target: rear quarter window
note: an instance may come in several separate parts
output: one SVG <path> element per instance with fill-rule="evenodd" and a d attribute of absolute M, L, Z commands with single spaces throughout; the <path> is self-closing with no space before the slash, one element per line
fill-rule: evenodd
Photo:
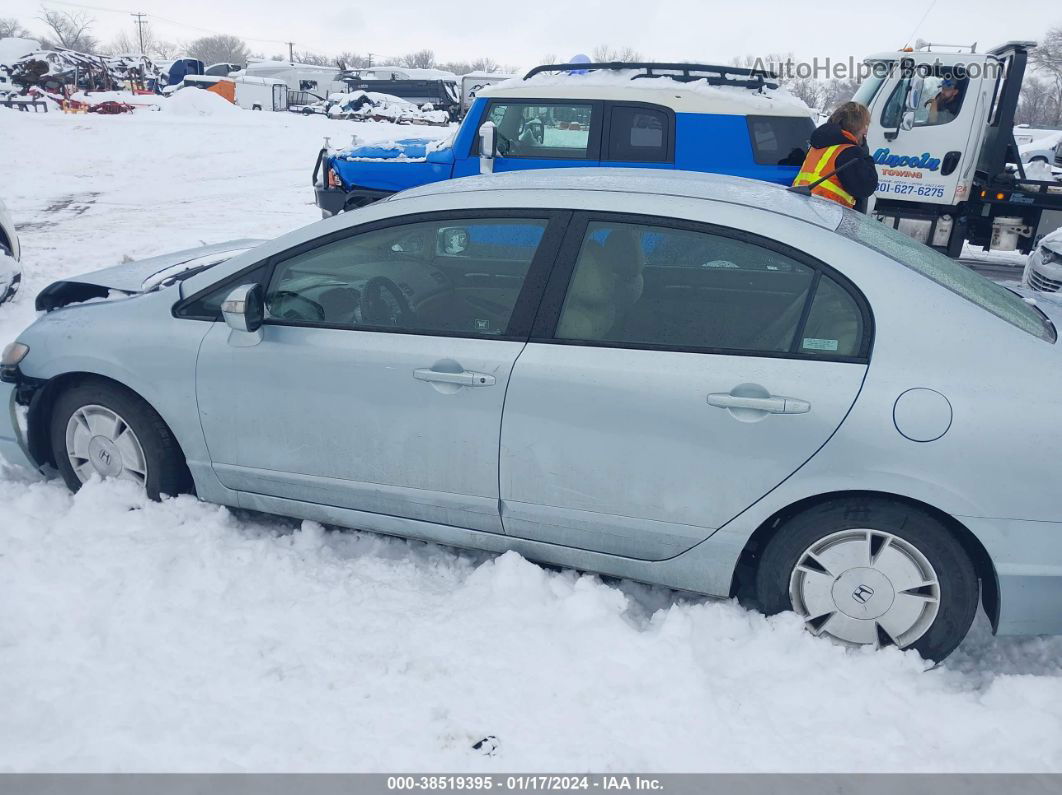
<path fill-rule="evenodd" d="M 846 212 L 837 232 L 896 261 L 1016 327 L 1036 337 L 1052 343 L 1056 340 L 1056 329 L 1045 315 L 1014 292 L 980 275 L 969 268 L 881 223 L 854 212 Z"/>
<path fill-rule="evenodd" d="M 815 128 L 814 121 L 809 117 L 748 116 L 747 120 L 750 138 L 755 162 L 764 165 L 786 165 L 800 167 L 809 148 L 810 137 Z"/>

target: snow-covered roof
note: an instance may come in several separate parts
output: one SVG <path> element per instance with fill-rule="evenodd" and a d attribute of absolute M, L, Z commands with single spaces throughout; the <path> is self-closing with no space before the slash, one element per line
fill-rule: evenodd
<path fill-rule="evenodd" d="M 651 170 L 647 168 L 589 168 L 539 169 L 467 177 L 432 183 L 395 194 L 389 201 L 448 193 L 507 190 L 542 191 L 594 191 L 672 196 L 722 202 L 756 208 L 764 208 L 830 229 L 836 229 L 843 215 L 842 208 L 835 203 L 795 194 L 780 185 L 759 180 L 700 172 Z"/>
<path fill-rule="evenodd" d="M 468 78 L 479 79 L 488 78 L 506 80 L 517 77 L 517 74 L 495 72 L 479 71 L 474 71 L 462 74 L 462 78 Z"/>
<path fill-rule="evenodd" d="M 611 100 L 643 102 L 671 107 L 675 112 L 735 115 L 764 114 L 786 116 L 812 116 L 813 111 L 802 101 L 783 89 L 765 89 L 762 94 L 756 90 L 735 86 L 711 86 L 704 80 L 682 82 L 665 77 L 631 78 L 639 72 L 631 71 L 597 71 L 584 74 L 540 74 L 527 79 L 515 78 L 483 88 L 476 96 L 495 98 Z"/>
<path fill-rule="evenodd" d="M 405 75 L 402 79 L 425 80 L 442 80 L 456 82 L 458 78 L 454 73 L 443 70 L 424 68 L 414 68 L 392 65 L 382 65 L 378 66 L 348 70 L 359 74 L 362 80 L 391 79 L 390 73 Z"/>

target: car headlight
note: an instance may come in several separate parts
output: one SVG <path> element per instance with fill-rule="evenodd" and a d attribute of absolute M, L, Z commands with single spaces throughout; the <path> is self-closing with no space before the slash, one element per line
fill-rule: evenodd
<path fill-rule="evenodd" d="M 23 360 L 30 350 L 28 346 L 19 342 L 12 342 L 5 347 L 0 358 L 0 367 L 15 367 Z"/>
<path fill-rule="evenodd" d="M 1055 251 L 1046 247 L 1041 247 L 1040 252 L 1041 261 L 1044 263 L 1062 263 L 1062 255 Z"/>

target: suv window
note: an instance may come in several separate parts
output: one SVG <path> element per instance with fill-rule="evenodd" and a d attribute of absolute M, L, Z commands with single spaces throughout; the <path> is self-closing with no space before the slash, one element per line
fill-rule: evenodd
<path fill-rule="evenodd" d="M 1056 338 L 1055 328 L 1044 315 L 1015 293 L 978 274 L 971 269 L 879 222 L 857 213 L 845 213 L 838 232 L 894 260 L 968 300 L 1009 323 L 1037 337 L 1053 343 Z"/>
<path fill-rule="evenodd" d="M 593 105 L 588 103 L 494 103 L 489 107 L 487 118 L 496 124 L 499 154 L 504 157 L 522 157 L 588 159 L 594 142 L 596 120 Z"/>
<path fill-rule="evenodd" d="M 622 344 L 682 350 L 752 351 L 767 353 L 805 353 L 816 356 L 859 356 L 865 331 L 860 307 L 844 289 L 809 266 L 771 248 L 721 234 L 627 223 L 593 222 L 588 225 L 562 307 L 555 336 L 565 340 Z M 817 284 L 819 288 L 806 322 L 805 307 Z"/>
<path fill-rule="evenodd" d="M 528 271 L 549 222 L 545 219 L 475 219 L 417 222 L 365 232 L 316 247 L 278 263 L 265 293 L 266 320 L 333 327 L 484 336 L 504 335 Z"/>
<path fill-rule="evenodd" d="M 669 162 L 672 158 L 669 153 L 670 133 L 669 115 L 661 110 L 635 106 L 613 106 L 610 111 L 608 151 L 608 160 L 613 161 L 648 162 Z"/>
<path fill-rule="evenodd" d="M 747 116 L 747 123 L 755 161 L 759 164 L 800 166 L 803 162 L 810 145 L 810 137 L 815 128 L 814 122 L 808 117 Z"/>

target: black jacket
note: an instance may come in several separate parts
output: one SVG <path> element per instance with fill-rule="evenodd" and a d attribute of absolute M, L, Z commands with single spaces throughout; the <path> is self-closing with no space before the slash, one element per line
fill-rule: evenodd
<path fill-rule="evenodd" d="M 859 145 L 850 147 L 842 151 L 836 159 L 837 178 L 845 190 L 858 200 L 854 209 L 860 212 L 866 212 L 868 198 L 875 192 L 878 181 L 878 175 L 865 141 Z M 835 145 L 852 143 L 851 139 L 846 136 L 839 125 L 827 122 L 813 132 L 810 139 L 810 145 L 814 148 L 823 148 Z M 852 163 L 853 159 L 859 162 Z"/>

